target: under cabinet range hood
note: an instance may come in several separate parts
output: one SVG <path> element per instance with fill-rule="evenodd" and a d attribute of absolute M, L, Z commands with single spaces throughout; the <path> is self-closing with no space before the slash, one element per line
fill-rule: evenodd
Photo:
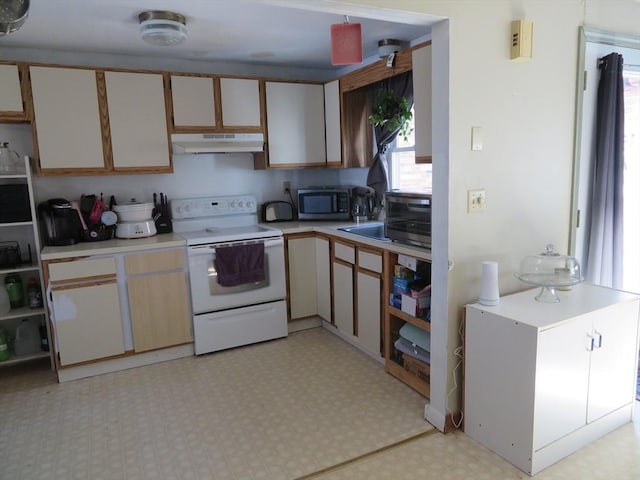
<path fill-rule="evenodd" d="M 261 133 L 239 133 L 235 134 L 231 133 L 213 133 L 209 134 L 172 134 L 173 151 L 178 154 L 187 153 L 197 154 L 200 153 L 226 153 L 247 152 L 252 153 L 264 151 L 264 135 Z"/>

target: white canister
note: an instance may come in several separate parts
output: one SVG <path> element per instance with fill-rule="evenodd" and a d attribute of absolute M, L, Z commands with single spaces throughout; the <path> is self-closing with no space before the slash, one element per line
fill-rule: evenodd
<path fill-rule="evenodd" d="M 484 261 L 482 264 L 482 280 L 480 293 L 478 301 L 483 305 L 492 306 L 497 305 L 499 301 L 498 272 L 498 266 L 497 262 L 489 261 Z"/>

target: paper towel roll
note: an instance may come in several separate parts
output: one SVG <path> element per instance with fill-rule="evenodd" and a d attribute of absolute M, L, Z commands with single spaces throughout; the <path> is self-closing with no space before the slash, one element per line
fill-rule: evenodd
<path fill-rule="evenodd" d="M 489 261 L 484 261 L 482 264 L 482 278 L 481 289 L 479 297 L 479 303 L 490 306 L 497 305 L 499 301 L 498 274 L 498 266 L 497 262 Z"/>

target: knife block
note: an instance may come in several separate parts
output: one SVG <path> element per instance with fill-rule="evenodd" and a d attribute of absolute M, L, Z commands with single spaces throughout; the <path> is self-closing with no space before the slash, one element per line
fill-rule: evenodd
<path fill-rule="evenodd" d="M 168 216 L 162 215 L 155 220 L 155 222 L 157 233 L 169 233 L 173 232 L 172 223 L 171 219 Z"/>

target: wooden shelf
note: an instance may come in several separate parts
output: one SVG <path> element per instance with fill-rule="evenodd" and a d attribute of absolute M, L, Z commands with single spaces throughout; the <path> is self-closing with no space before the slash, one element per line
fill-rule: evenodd
<path fill-rule="evenodd" d="M 404 369 L 404 367 L 392 360 L 387 359 L 385 366 L 386 371 L 402 381 L 422 395 L 428 398 L 430 397 L 430 384 L 412 373 Z"/>
<path fill-rule="evenodd" d="M 19 318 L 32 317 L 45 314 L 44 308 L 32 309 L 28 307 L 20 307 L 22 308 L 12 309 L 8 314 L 0 316 L 0 321 L 5 320 Z"/>
<path fill-rule="evenodd" d="M 418 327 L 426 331 L 430 331 L 430 322 L 426 320 L 414 317 L 390 305 L 386 305 L 387 313 L 401 319 Z"/>
<path fill-rule="evenodd" d="M 3 361 L 0 362 L 0 367 L 5 366 L 13 365 L 29 361 L 38 359 L 49 358 L 51 352 L 47 351 L 42 351 L 37 353 L 29 355 L 16 356 L 12 355 L 9 360 Z"/>

